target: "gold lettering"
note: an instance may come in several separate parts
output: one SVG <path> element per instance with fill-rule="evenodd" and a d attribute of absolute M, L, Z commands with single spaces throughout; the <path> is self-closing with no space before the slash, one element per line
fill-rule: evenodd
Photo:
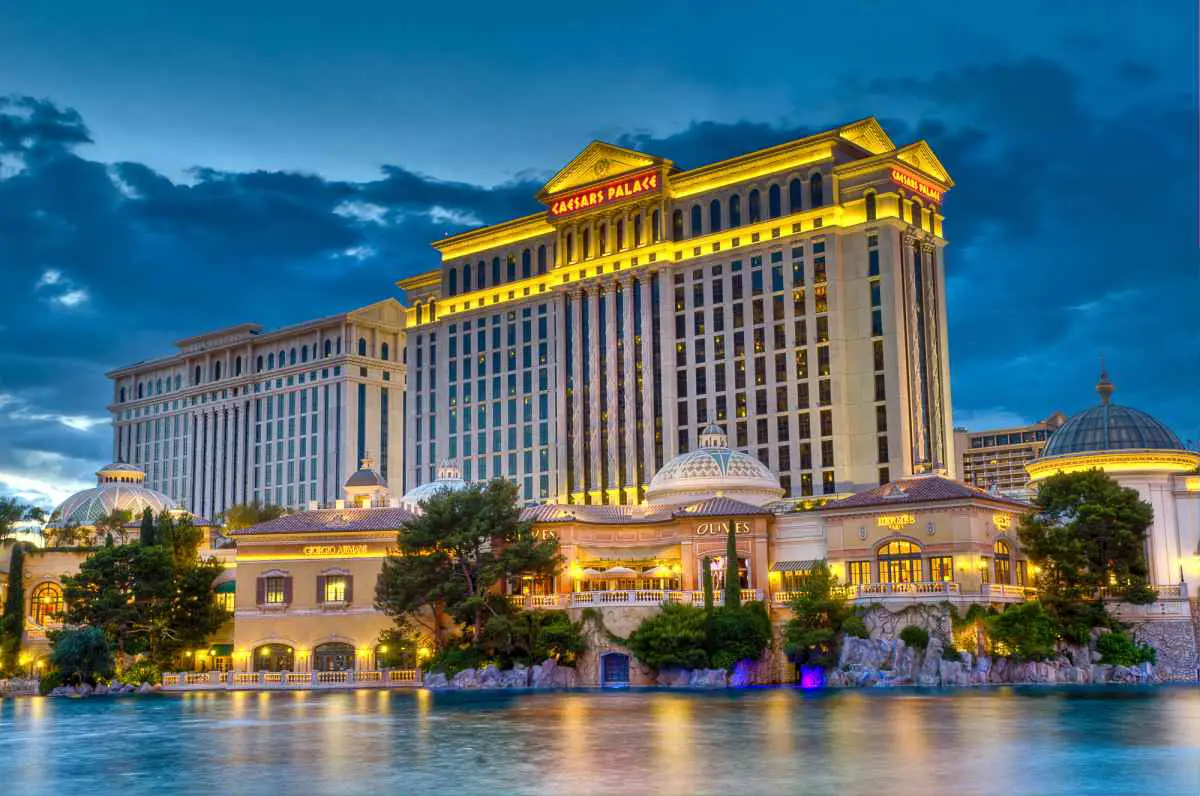
<path fill-rule="evenodd" d="M 362 555 L 368 553 L 368 546 L 364 544 L 356 545 L 343 544 L 337 545 L 331 544 L 329 545 L 313 545 L 305 546 L 302 550 L 303 555 L 317 557 Z"/>
<path fill-rule="evenodd" d="M 878 516 L 876 520 L 877 527 L 886 528 L 896 531 L 908 526 L 915 525 L 916 519 L 914 515 L 907 513 L 902 514 L 882 515 Z"/>
<path fill-rule="evenodd" d="M 700 536 L 709 535 L 728 535 L 728 524 L 721 522 L 707 522 L 696 525 L 695 534 Z M 740 535 L 747 535 L 752 533 L 752 529 L 749 523 L 744 521 L 734 521 L 735 534 Z"/>

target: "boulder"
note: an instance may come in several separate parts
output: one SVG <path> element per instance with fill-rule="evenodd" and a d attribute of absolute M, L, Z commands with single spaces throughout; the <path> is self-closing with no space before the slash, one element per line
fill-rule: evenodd
<path fill-rule="evenodd" d="M 82 683 L 77 690 L 78 695 L 84 697 L 91 696 L 94 692 L 94 687 L 87 683 Z"/>
<path fill-rule="evenodd" d="M 575 688 L 577 674 L 575 668 L 558 666 L 554 659 L 547 659 L 543 663 L 534 666 L 531 675 L 531 683 L 533 688 Z"/>
<path fill-rule="evenodd" d="M 480 687 L 479 672 L 474 669 L 465 669 L 454 675 L 452 682 L 452 687 L 459 690 L 465 690 L 476 689 Z"/>
<path fill-rule="evenodd" d="M 520 663 L 514 665 L 513 669 L 500 672 L 498 687 L 503 688 L 526 688 L 529 684 L 529 669 Z"/>
<path fill-rule="evenodd" d="M 143 695 L 152 693 L 153 691 L 152 687 L 147 683 L 142 683 L 137 689 L 137 693 Z"/>
<path fill-rule="evenodd" d="M 98 684 L 94 690 L 94 694 L 98 696 L 108 695 L 110 692 L 109 686 L 102 684 Z"/>
<path fill-rule="evenodd" d="M 482 688 L 495 688 L 499 687 L 501 678 L 499 670 L 494 664 L 489 664 L 477 671 L 477 687 Z"/>
<path fill-rule="evenodd" d="M 424 674 L 423 687 L 433 689 L 448 689 L 450 685 L 444 672 L 431 672 Z"/>
<path fill-rule="evenodd" d="M 687 687 L 691 681 L 691 670 L 672 667 L 660 670 L 657 675 L 656 684 L 665 687 Z"/>
<path fill-rule="evenodd" d="M 695 688 L 723 688 L 728 686 L 728 672 L 723 669 L 695 669 L 690 672 L 688 686 Z"/>
<path fill-rule="evenodd" d="M 940 670 L 941 658 L 944 648 L 944 643 L 940 637 L 932 636 L 917 671 L 915 680 L 918 685 L 925 686 L 935 686 L 940 684 Z"/>

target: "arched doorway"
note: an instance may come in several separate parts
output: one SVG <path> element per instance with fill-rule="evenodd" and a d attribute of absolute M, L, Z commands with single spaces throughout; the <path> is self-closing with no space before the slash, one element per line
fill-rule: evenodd
<path fill-rule="evenodd" d="M 997 540 L 994 545 L 994 582 L 998 584 L 1007 584 L 1011 583 L 1011 573 L 1012 561 L 1010 544 L 1003 540 Z"/>
<path fill-rule="evenodd" d="M 330 642 L 318 646 L 314 649 L 313 658 L 313 671 L 349 671 L 355 668 L 355 649 L 351 644 L 336 642 Z"/>
<path fill-rule="evenodd" d="M 600 685 L 610 687 L 627 686 L 629 682 L 629 655 L 616 652 L 610 652 L 602 655 L 600 659 Z"/>
<path fill-rule="evenodd" d="M 880 583 L 903 583 L 922 581 L 922 561 L 920 545 L 906 540 L 894 540 L 880 547 L 877 552 Z"/>
<path fill-rule="evenodd" d="M 34 623 L 41 626 L 58 622 L 64 609 L 63 590 L 57 583 L 49 582 L 43 582 L 35 587 L 31 595 L 31 606 L 30 615 Z"/>
<path fill-rule="evenodd" d="M 291 646 L 283 644 L 265 644 L 254 649 L 253 653 L 252 670 L 259 671 L 279 672 L 284 671 L 294 671 L 294 650 Z"/>

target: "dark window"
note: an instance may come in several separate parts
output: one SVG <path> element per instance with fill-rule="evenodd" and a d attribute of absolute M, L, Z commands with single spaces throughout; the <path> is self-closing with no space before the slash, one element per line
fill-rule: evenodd
<path fill-rule="evenodd" d="M 798 177 L 789 181 L 789 206 L 792 213 L 799 212 L 802 208 L 803 183 Z"/>
<path fill-rule="evenodd" d="M 469 263 L 464 265 L 462 287 L 464 293 L 470 292 L 472 289 L 472 277 L 471 264 Z"/>
<path fill-rule="evenodd" d="M 659 242 L 661 239 L 661 222 L 660 211 L 656 210 L 652 212 L 651 221 L 651 236 L 653 242 Z"/>
<path fill-rule="evenodd" d="M 769 215 L 770 218 L 778 218 L 781 214 L 781 190 L 778 184 L 772 184 L 769 189 L 768 193 Z"/>
<path fill-rule="evenodd" d="M 364 337 L 360 337 L 358 344 L 358 356 L 367 356 L 367 343 Z"/>
<path fill-rule="evenodd" d="M 522 272 L 521 274 L 522 278 L 529 278 L 531 275 L 532 262 L 531 257 L 531 251 L 528 249 L 524 249 L 522 253 Z"/>
<path fill-rule="evenodd" d="M 682 210 L 677 209 L 673 212 L 672 221 L 672 241 L 680 241 L 684 239 L 683 230 L 683 215 Z"/>
<path fill-rule="evenodd" d="M 721 202 L 717 199 L 713 199 L 710 203 L 710 232 L 718 232 L 721 228 Z"/>
<path fill-rule="evenodd" d="M 694 237 L 701 235 L 703 231 L 702 226 L 702 213 L 700 204 L 692 205 L 691 214 L 691 236 Z"/>
<path fill-rule="evenodd" d="M 736 194 L 729 198 L 729 227 L 738 227 L 741 223 L 740 196 Z"/>
<path fill-rule="evenodd" d="M 866 220 L 871 221 L 876 220 L 876 194 L 873 192 L 868 192 L 865 197 L 865 204 Z"/>
<path fill-rule="evenodd" d="M 545 274 L 547 269 L 547 251 L 545 245 L 539 245 L 537 252 L 537 274 Z"/>
<path fill-rule="evenodd" d="M 748 207 L 749 223 L 755 223 L 761 220 L 761 203 L 759 191 L 756 189 L 750 191 L 748 198 Z"/>
<path fill-rule="evenodd" d="M 458 292 L 458 274 L 457 269 L 451 268 L 448 275 L 448 294 L 452 296 L 456 295 Z M 325 354 L 328 355 L 328 350 Z"/>
<path fill-rule="evenodd" d="M 196 366 L 194 370 L 194 384 L 201 384 L 201 370 L 200 366 Z"/>
<path fill-rule="evenodd" d="M 823 190 L 823 178 L 820 173 L 816 173 L 811 176 L 809 181 L 810 193 L 810 205 L 814 208 L 824 205 Z"/>

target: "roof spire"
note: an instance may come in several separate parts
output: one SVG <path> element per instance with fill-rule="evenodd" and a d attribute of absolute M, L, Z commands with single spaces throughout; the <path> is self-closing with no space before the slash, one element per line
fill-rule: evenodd
<path fill-rule="evenodd" d="M 1102 403 L 1106 405 L 1110 403 L 1110 400 L 1115 388 L 1113 384 L 1109 379 L 1105 366 L 1104 356 L 1101 354 L 1101 370 L 1099 379 L 1096 385 L 1096 391 L 1100 396 Z"/>

